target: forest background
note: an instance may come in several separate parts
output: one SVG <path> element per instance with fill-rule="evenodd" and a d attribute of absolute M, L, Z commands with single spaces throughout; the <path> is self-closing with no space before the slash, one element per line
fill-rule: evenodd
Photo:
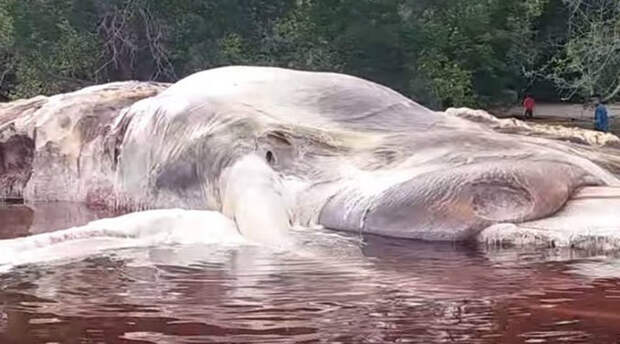
<path fill-rule="evenodd" d="M 343 72 L 384 84 L 431 108 L 454 106 L 486 107 L 518 103 L 525 93 L 532 93 L 538 100 L 549 101 L 585 102 L 595 94 L 613 102 L 620 94 L 620 0 L 0 0 L 0 96 L 4 101 L 41 94 L 47 95 L 74 90 L 88 85 L 123 80 L 146 80 L 173 82 L 196 71 L 232 64 L 276 66 L 308 70 Z"/>

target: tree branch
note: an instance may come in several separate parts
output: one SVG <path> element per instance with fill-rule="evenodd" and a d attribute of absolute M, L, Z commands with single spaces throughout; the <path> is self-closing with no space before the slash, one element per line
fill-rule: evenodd
<path fill-rule="evenodd" d="M 603 101 L 608 101 L 612 99 L 619 93 L 620 93 L 620 78 L 619 76 L 617 85 L 615 88 L 610 94 L 605 97 L 604 97 Z"/>

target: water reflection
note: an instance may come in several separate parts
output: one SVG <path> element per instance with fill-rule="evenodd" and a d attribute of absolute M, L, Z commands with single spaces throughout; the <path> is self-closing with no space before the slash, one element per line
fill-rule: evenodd
<path fill-rule="evenodd" d="M 91 221 L 102 218 L 117 215 L 113 211 L 92 209 L 80 203 L 70 203 L 66 202 L 50 203 L 14 204 L 0 203 L 0 239 L 5 239 L 18 237 L 64 229 L 74 226 L 84 225 Z"/>
<path fill-rule="evenodd" d="M 29 230 L 32 226 L 34 218 L 34 211 L 29 207 L 21 205 L 4 205 L 0 204 L 0 222 L 1 224 L 0 239 L 6 239 L 25 236 L 30 234 Z"/>
<path fill-rule="evenodd" d="M 34 234 L 47 232 L 71 227 L 84 225 L 91 221 L 102 218 L 119 215 L 111 211 L 99 209 L 91 209 L 80 203 L 35 203 L 29 205 L 34 211 L 35 214 L 32 225 L 30 228 L 30 233 Z"/>
<path fill-rule="evenodd" d="M 0 343 L 90 342 L 123 343 L 288 343 L 294 342 L 357 343 L 615 343 L 620 339 L 620 270 L 613 257 L 590 257 L 582 252 L 567 250 L 487 250 L 459 245 L 422 243 L 369 237 L 361 246 L 356 238 L 298 233 L 308 239 L 299 252 L 274 251 L 260 247 L 182 246 L 124 250 L 93 257 L 69 264 L 49 266 L 25 266 L 0 276 Z M 0 223 L 0 234 L 7 236 L 21 222 L 9 219 L 5 210 Z M 14 217 L 29 217 L 20 207 L 12 209 Z M 588 272 L 605 270 L 604 276 Z"/>

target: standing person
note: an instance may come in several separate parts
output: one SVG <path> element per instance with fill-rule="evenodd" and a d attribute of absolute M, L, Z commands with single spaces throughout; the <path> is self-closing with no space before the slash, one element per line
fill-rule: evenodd
<path fill-rule="evenodd" d="M 535 101 L 531 95 L 527 94 L 523 102 L 523 106 L 525 110 L 524 113 L 525 117 L 533 118 L 533 116 L 535 105 Z"/>
<path fill-rule="evenodd" d="M 609 132 L 609 125 L 608 112 L 606 107 L 602 101 L 597 97 L 595 100 L 596 107 L 595 110 L 595 129 L 599 131 L 605 132 Z"/>

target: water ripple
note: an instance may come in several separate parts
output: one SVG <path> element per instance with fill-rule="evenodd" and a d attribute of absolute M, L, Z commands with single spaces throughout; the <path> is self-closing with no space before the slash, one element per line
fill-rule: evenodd
<path fill-rule="evenodd" d="M 368 237 L 361 244 L 358 238 L 317 234 L 310 239 L 311 247 L 300 252 L 271 250 L 258 247 L 175 246 L 115 251 L 68 264 L 48 266 L 40 265 L 23 266 L 0 276 L 0 343 L 217 343 L 616 343 L 620 341 L 620 267 L 615 257 L 590 257 L 576 250 L 491 250 L 447 244 L 435 244 Z"/>

